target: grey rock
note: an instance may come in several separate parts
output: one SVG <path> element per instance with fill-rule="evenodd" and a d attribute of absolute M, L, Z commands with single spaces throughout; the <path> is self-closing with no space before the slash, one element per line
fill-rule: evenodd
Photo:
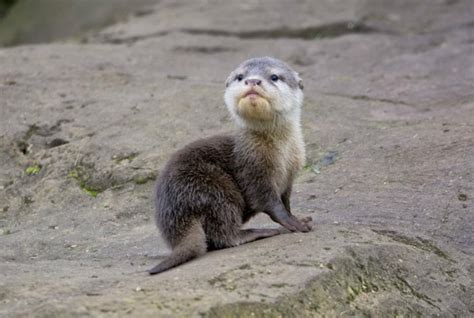
<path fill-rule="evenodd" d="M 473 295 L 474 253 L 473 223 L 474 172 L 474 34 L 472 22 L 472 0 L 413 2 L 396 1 L 340 1 L 266 2 L 160 1 L 149 15 L 134 17 L 89 36 L 87 44 L 71 41 L 0 49 L 0 289 L 0 317 L 117 316 L 155 317 L 160 316 L 307 316 L 471 316 L 474 311 Z M 315 230 L 307 234 L 289 234 L 210 254 L 151 279 L 145 272 L 168 252 L 153 223 L 153 180 L 173 152 L 195 138 L 231 131 L 233 126 L 222 101 L 224 80 L 229 72 L 247 56 L 272 55 L 293 64 L 305 81 L 305 98 L 303 125 L 309 163 L 328 163 L 316 175 L 309 165 L 299 176 L 292 199 L 294 214 L 314 217 Z M 250 226 L 277 226 L 261 215 Z M 316 31 L 326 33 L 309 38 L 305 32 Z"/>
<path fill-rule="evenodd" d="M 7 10 L 0 1 L 0 46 L 8 46 L 32 43 L 44 43 L 71 37 L 84 39 L 86 34 L 122 20 L 132 14 L 141 16 L 150 12 L 146 5 L 156 4 L 157 0 L 136 0 L 132 1 L 124 0 L 103 1 L 87 0 L 16 0 Z"/>

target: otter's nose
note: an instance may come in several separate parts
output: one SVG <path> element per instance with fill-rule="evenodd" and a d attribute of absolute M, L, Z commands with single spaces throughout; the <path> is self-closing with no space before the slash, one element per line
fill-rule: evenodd
<path fill-rule="evenodd" d="M 245 81 L 245 85 L 255 86 L 256 85 L 261 85 L 262 81 L 260 79 L 250 78 L 251 79 L 246 79 Z"/>

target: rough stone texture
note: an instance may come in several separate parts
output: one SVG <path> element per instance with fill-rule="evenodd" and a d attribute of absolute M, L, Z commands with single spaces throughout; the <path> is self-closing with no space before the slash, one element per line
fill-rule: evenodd
<path fill-rule="evenodd" d="M 91 32 L 122 20 L 129 15 L 146 15 L 148 11 L 146 5 L 156 4 L 158 0 L 116 0 L 108 1 L 86 0 L 17 0 L 14 4 L 10 1 L 11 8 L 2 7 L 4 1 L 0 1 L 0 46 L 11 46 L 29 43 L 44 43 L 73 36 L 80 40 L 84 33 Z"/>
<path fill-rule="evenodd" d="M 263 316 L 267 317 L 342 316 L 473 316 L 474 233 L 474 3 L 470 1 L 373 1 L 240 1 L 235 3 L 216 1 L 161 1 L 148 16 L 134 17 L 90 37 L 89 44 L 70 42 L 0 49 L 0 315 L 9 317 L 120 316 Z M 289 234 L 210 254 L 153 278 L 144 273 L 168 252 L 153 224 L 152 181 L 171 153 L 193 139 L 232 130 L 233 125 L 222 102 L 223 82 L 229 71 L 246 57 L 271 54 L 292 64 L 305 80 L 304 130 L 309 163 L 296 182 L 293 203 L 295 214 L 314 216 L 315 230 L 307 234 Z M 261 215 L 251 225 L 276 226 Z"/>

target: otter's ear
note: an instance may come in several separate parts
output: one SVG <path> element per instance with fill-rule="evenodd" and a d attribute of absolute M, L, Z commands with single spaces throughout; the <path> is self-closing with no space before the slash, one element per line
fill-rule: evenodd
<path fill-rule="evenodd" d="M 300 78 L 298 81 L 298 85 L 301 90 L 303 90 L 304 87 L 303 82 Z"/>
<path fill-rule="evenodd" d="M 227 79 L 226 79 L 225 83 L 225 87 L 227 88 L 233 80 L 235 76 L 234 73 L 235 72 L 231 72 Z"/>
<path fill-rule="evenodd" d="M 298 84 L 298 86 L 302 91 L 304 87 L 303 82 L 298 73 L 296 72 L 294 72 L 295 77 Z"/>

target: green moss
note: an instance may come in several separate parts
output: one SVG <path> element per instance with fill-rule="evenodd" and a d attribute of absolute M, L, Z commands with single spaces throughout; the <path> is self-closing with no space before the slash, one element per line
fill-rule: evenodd
<path fill-rule="evenodd" d="M 68 174 L 68 177 L 75 178 L 73 179 L 77 179 L 79 178 L 79 174 L 77 170 L 75 169 L 71 170 Z"/>
<path fill-rule="evenodd" d="M 34 175 L 38 174 L 41 170 L 41 165 L 34 165 L 26 168 L 25 171 L 26 175 Z"/>
<path fill-rule="evenodd" d="M 94 197 L 108 189 L 116 189 L 128 183 L 132 182 L 138 185 L 144 184 L 150 181 L 154 181 L 156 178 L 156 173 L 148 171 L 148 172 L 130 176 L 124 175 L 120 173 L 112 168 L 102 170 L 98 170 L 93 162 L 86 162 L 80 161 L 68 172 L 68 177 L 76 180 L 80 188 L 85 192 L 93 197 Z M 137 154 L 133 153 L 116 159 L 117 160 L 132 160 Z"/>
<path fill-rule="evenodd" d="M 83 191 L 85 192 L 91 196 L 95 198 L 100 193 L 97 190 L 89 189 L 85 187 L 81 189 L 85 190 Z"/>
<path fill-rule="evenodd" d="M 150 175 L 140 176 L 136 176 L 133 180 L 135 184 L 139 185 L 144 184 L 150 181 L 154 181 L 156 178 L 157 177 L 153 174 L 148 174 Z"/>
<path fill-rule="evenodd" d="M 80 187 L 84 192 L 93 197 L 96 198 L 104 189 L 99 188 L 93 186 L 88 182 L 90 178 L 90 174 L 86 172 L 83 168 L 84 167 L 77 166 L 77 167 L 73 169 L 68 173 L 68 177 L 72 178 L 78 181 Z"/>

